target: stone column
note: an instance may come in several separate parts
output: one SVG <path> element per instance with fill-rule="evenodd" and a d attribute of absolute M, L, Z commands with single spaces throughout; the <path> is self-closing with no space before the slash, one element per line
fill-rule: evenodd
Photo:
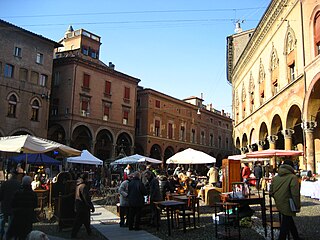
<path fill-rule="evenodd" d="M 305 133 L 305 145 L 306 143 L 305 152 L 305 156 L 307 160 L 307 170 L 311 170 L 313 174 L 314 172 L 315 174 L 315 158 L 314 143 L 314 139 L 313 132 L 317 125 L 317 123 L 313 121 L 309 121 L 311 122 L 304 122 L 302 123 L 302 127 Z"/>
<path fill-rule="evenodd" d="M 282 130 L 281 132 L 284 136 L 285 144 L 285 150 L 292 150 L 292 135 L 294 134 L 294 130 L 290 129 L 284 129 L 286 130 Z"/>
<path fill-rule="evenodd" d="M 264 146 L 266 142 L 263 140 L 259 140 L 258 145 L 258 151 L 262 151 L 263 150 L 263 146 Z"/>
<path fill-rule="evenodd" d="M 276 149 L 276 141 L 278 138 L 279 137 L 275 135 L 271 135 L 267 137 L 267 139 L 269 142 L 269 149 Z M 276 166 L 276 157 L 272 157 L 270 160 L 270 164 L 275 170 Z"/>

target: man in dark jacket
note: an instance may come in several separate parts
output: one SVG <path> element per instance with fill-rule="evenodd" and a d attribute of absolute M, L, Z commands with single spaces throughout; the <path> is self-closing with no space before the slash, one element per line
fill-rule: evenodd
<path fill-rule="evenodd" d="M 76 215 L 75 220 L 73 225 L 71 237 L 76 238 L 78 232 L 83 223 L 85 227 L 88 235 L 91 235 L 92 231 L 90 225 L 90 209 L 92 213 L 95 209 L 91 201 L 91 198 L 89 194 L 89 188 L 87 184 L 88 174 L 89 173 L 83 173 L 77 181 L 77 184 L 75 194 L 75 209 Z"/>
<path fill-rule="evenodd" d="M 148 180 L 150 184 L 150 190 L 149 194 L 150 198 L 151 216 L 151 220 L 150 224 L 157 227 L 160 222 L 160 216 L 154 203 L 154 202 L 163 200 L 162 199 L 162 196 L 160 190 L 159 182 L 157 178 L 150 172 L 147 175 Z"/>
<path fill-rule="evenodd" d="M 140 180 L 140 174 L 139 172 L 135 172 L 134 171 L 132 180 L 129 182 L 128 187 L 128 193 L 129 209 L 129 213 L 128 220 L 129 230 L 136 230 L 136 231 L 140 230 L 140 224 L 141 212 L 144 205 L 144 196 L 148 194 L 147 193 L 146 189 L 142 182 Z"/>
<path fill-rule="evenodd" d="M 32 190 L 31 186 L 32 178 L 29 176 L 24 176 L 22 179 L 22 184 L 20 189 L 14 194 L 11 205 L 13 213 L 12 218 L 9 224 L 8 230 L 6 234 L 6 239 L 26 239 L 27 235 L 32 231 L 32 226 L 36 219 L 34 210 L 37 206 L 38 202 L 37 201 L 37 197 L 36 193 Z"/>
<path fill-rule="evenodd" d="M 256 189 L 259 190 L 260 188 L 260 182 L 263 175 L 262 172 L 262 168 L 260 162 L 256 162 L 254 168 L 254 175 L 256 179 Z"/>
<path fill-rule="evenodd" d="M 21 185 L 21 184 L 17 179 L 17 177 L 15 173 L 10 173 L 8 176 L 8 180 L 2 183 L 0 187 L 0 194 L 1 208 L 1 212 L 3 215 L 3 220 L 1 221 L 0 238 L 1 239 L 3 238 L 5 229 L 5 224 L 9 221 L 11 220 L 13 211 L 12 210 L 11 204 L 14 194 L 20 189 Z"/>
<path fill-rule="evenodd" d="M 297 209 L 301 209 L 300 194 L 300 187 L 297 176 L 294 174 L 293 163 L 291 160 L 285 160 L 283 164 L 279 168 L 278 175 L 273 178 L 270 187 L 270 194 L 274 197 L 277 208 L 281 214 L 281 222 L 279 240 L 285 240 L 290 231 L 294 240 L 298 240 L 300 239 L 292 216 L 296 216 L 296 213 L 291 211 L 289 202 L 289 198 L 292 198 L 294 202 Z"/>

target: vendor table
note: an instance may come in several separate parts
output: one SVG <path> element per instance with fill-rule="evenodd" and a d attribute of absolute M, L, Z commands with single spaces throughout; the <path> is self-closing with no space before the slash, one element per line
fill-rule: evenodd
<path fill-rule="evenodd" d="M 240 198 L 230 198 L 229 195 L 230 194 L 222 193 L 221 196 L 223 202 L 229 202 L 238 203 L 241 205 L 239 206 L 250 205 L 260 205 L 262 218 L 262 223 L 265 233 L 266 238 L 267 236 L 267 232 L 266 215 L 266 211 L 265 200 L 262 193 L 262 197 L 261 195 L 249 195 L 248 197 Z"/>
<path fill-rule="evenodd" d="M 301 187 L 300 191 L 301 195 L 317 199 L 320 199 L 320 182 L 318 181 L 313 182 L 309 181 L 301 181 Z"/>
<path fill-rule="evenodd" d="M 167 201 L 154 202 L 155 205 L 160 208 L 166 210 L 167 223 L 168 227 L 168 235 L 171 236 L 171 226 L 173 229 L 174 225 L 174 212 L 177 210 L 182 210 L 183 212 L 183 231 L 186 232 L 185 210 L 185 207 L 186 203 L 180 201 L 170 200 L 165 200 Z"/>

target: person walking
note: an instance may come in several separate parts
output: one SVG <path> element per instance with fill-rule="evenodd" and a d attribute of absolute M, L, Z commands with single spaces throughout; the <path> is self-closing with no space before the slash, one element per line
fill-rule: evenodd
<path fill-rule="evenodd" d="M 160 222 L 160 216 L 158 213 L 158 211 L 154 202 L 163 200 L 162 199 L 162 196 L 160 191 L 160 187 L 158 179 L 150 172 L 147 175 L 148 180 L 150 184 L 150 190 L 149 194 L 150 198 L 151 216 L 151 218 L 150 225 L 153 226 L 158 227 L 158 226 Z"/>
<path fill-rule="evenodd" d="M 289 198 L 292 198 L 295 205 L 299 211 L 301 207 L 300 196 L 300 187 L 299 182 L 297 177 L 294 173 L 293 162 L 290 160 L 285 160 L 283 164 L 279 168 L 278 175 L 273 178 L 270 187 L 270 194 L 274 197 L 277 209 L 278 209 L 281 215 L 281 222 L 280 229 L 279 240 L 285 240 L 287 236 L 290 232 L 294 240 L 300 240 L 296 226 L 293 219 L 293 216 L 296 216 L 296 212 L 292 212 L 289 202 Z"/>
<path fill-rule="evenodd" d="M 128 193 L 128 189 L 129 181 L 131 180 L 132 176 L 132 174 L 131 173 L 128 177 L 128 179 L 123 181 L 120 186 L 119 188 L 120 200 L 120 223 L 120 227 L 126 227 L 128 224 L 128 216 L 129 208 Z"/>
<path fill-rule="evenodd" d="M 253 173 L 254 171 L 254 175 L 256 179 L 256 189 L 259 190 L 260 190 L 260 182 L 262 178 L 263 174 L 262 168 L 260 162 L 256 162 L 254 168 Z"/>
<path fill-rule="evenodd" d="M 241 175 L 243 182 L 250 184 L 248 182 L 248 178 L 250 178 L 251 171 L 248 165 L 248 163 L 243 163 L 243 167 L 241 173 Z"/>
<path fill-rule="evenodd" d="M 12 199 L 11 205 L 13 214 L 12 215 L 12 219 L 9 223 L 8 229 L 6 235 L 6 239 L 26 239 L 27 235 L 32 231 L 33 224 L 36 220 L 36 217 L 34 209 L 37 208 L 38 200 L 37 202 L 37 197 L 36 193 L 32 190 L 31 186 L 32 178 L 29 176 L 23 176 L 22 181 L 21 188 L 17 191 L 15 193 Z"/>
<path fill-rule="evenodd" d="M 20 189 L 21 185 L 21 183 L 17 180 L 17 176 L 16 173 L 9 173 L 8 176 L 8 180 L 2 183 L 0 187 L 0 194 L 1 208 L 1 212 L 3 215 L 3 219 L 1 222 L 0 235 L 0 239 L 3 239 L 5 232 L 5 224 L 11 221 L 13 212 L 11 205 L 11 203 L 13 199 L 14 194 Z"/>
<path fill-rule="evenodd" d="M 144 185 L 143 184 L 140 180 L 140 174 L 139 172 L 135 172 L 134 171 L 132 180 L 129 182 L 128 187 L 129 212 L 128 224 L 129 230 L 134 230 L 139 231 L 140 229 L 140 224 L 141 212 L 144 205 L 144 196 L 147 195 L 147 190 L 146 190 Z"/>
<path fill-rule="evenodd" d="M 93 211 L 94 213 L 95 209 L 91 201 L 91 198 L 89 194 L 89 188 L 87 183 L 88 177 L 88 172 L 87 174 L 86 172 L 81 174 L 79 179 L 77 180 L 77 184 L 75 194 L 75 212 L 76 214 L 72 230 L 71 237 L 72 238 L 76 238 L 79 230 L 82 225 L 82 223 L 85 227 L 88 235 L 92 235 L 92 231 L 90 225 L 90 209 L 92 213 Z"/>

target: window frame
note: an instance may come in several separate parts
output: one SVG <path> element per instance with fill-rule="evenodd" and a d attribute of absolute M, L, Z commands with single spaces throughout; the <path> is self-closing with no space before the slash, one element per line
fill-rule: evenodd
<path fill-rule="evenodd" d="M 17 57 L 21 58 L 22 56 L 22 49 L 19 47 L 15 46 L 14 49 L 14 56 Z"/>
<path fill-rule="evenodd" d="M 4 77 L 9 78 L 13 78 L 14 76 L 14 65 L 6 63 L 5 66 L 4 73 Z"/>
<path fill-rule="evenodd" d="M 42 53 L 38 52 L 37 51 L 36 58 L 36 63 L 39 64 L 43 65 L 44 61 L 44 55 Z"/>

